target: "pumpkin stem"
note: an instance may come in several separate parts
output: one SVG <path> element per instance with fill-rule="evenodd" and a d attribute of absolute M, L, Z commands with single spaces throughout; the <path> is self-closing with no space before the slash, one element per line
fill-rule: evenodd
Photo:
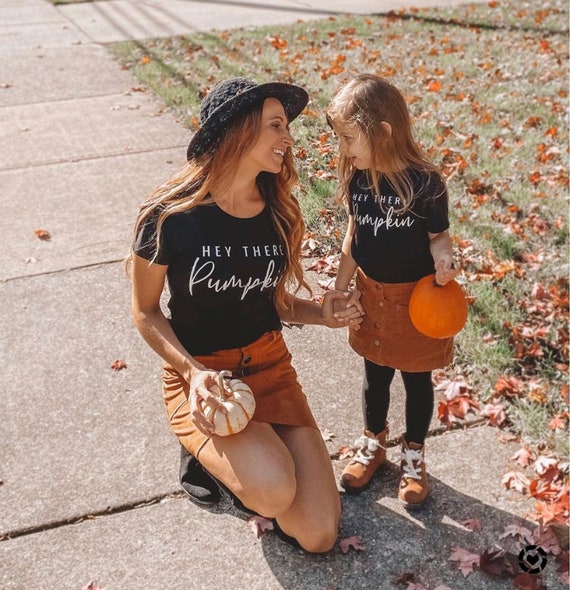
<path fill-rule="evenodd" d="M 224 379 L 230 379 L 232 376 L 232 372 L 228 370 L 223 370 L 218 373 L 218 385 L 220 392 L 220 399 L 224 399 L 230 395 L 226 393 L 226 389 L 224 385 Z"/>

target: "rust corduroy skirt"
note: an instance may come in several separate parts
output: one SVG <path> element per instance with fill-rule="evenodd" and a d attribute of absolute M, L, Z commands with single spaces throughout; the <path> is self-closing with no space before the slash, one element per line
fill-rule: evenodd
<path fill-rule="evenodd" d="M 402 283 L 380 283 L 373 280 L 358 268 L 356 279 L 356 287 L 361 291 L 361 302 L 366 312 L 358 330 L 349 327 L 349 344 L 360 355 L 376 364 L 390 367 L 406 372 L 423 372 L 447 366 L 453 360 L 453 338 L 436 339 L 425 336 L 416 330 L 409 316 L 409 301 L 416 282 Z"/>
<path fill-rule="evenodd" d="M 317 427 L 316 423 L 291 363 L 291 355 L 287 348 L 280 331 L 270 331 L 251 344 L 241 348 L 218 351 L 209 355 L 194 357 L 210 370 L 231 370 L 234 377 L 243 381 L 252 389 L 256 402 L 256 409 L 252 420 L 274 424 Z M 209 438 L 197 429 L 190 417 L 188 399 L 189 385 L 177 371 L 166 363 L 163 369 L 163 392 L 167 415 L 172 429 L 183 445 L 196 457 Z"/>

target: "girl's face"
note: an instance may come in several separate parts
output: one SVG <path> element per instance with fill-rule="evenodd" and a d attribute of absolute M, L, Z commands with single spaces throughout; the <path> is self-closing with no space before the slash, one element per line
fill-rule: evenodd
<path fill-rule="evenodd" d="M 342 124 L 338 123 L 333 125 L 334 132 L 337 136 L 339 143 L 339 150 L 342 155 L 353 164 L 354 167 L 360 170 L 368 169 L 372 168 L 373 162 L 368 144 L 364 135 L 358 126 L 354 125 Z"/>
<path fill-rule="evenodd" d="M 281 170 L 285 153 L 295 143 L 289 132 L 287 118 L 282 104 L 278 99 L 268 98 L 264 101 L 260 134 L 255 144 L 246 157 L 247 162 L 259 172 L 264 171 L 278 174 Z"/>

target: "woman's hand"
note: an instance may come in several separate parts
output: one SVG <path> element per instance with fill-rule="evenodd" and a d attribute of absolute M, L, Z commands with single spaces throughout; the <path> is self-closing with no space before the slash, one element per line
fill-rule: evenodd
<path fill-rule="evenodd" d="M 193 371 L 190 381 L 189 397 L 190 415 L 192 420 L 198 429 L 204 434 L 209 437 L 214 434 L 214 426 L 212 422 L 208 420 L 204 414 L 204 407 L 209 406 L 213 411 L 216 410 L 226 412 L 225 408 L 217 396 L 210 391 L 213 387 L 218 385 L 218 372 L 206 369 Z"/>
<path fill-rule="evenodd" d="M 364 310 L 360 301 L 360 292 L 356 289 L 352 291 L 347 291 L 333 290 L 325 292 L 321 309 L 321 312 L 327 326 L 334 328 L 342 327 L 351 324 L 358 328 L 364 314 Z"/>

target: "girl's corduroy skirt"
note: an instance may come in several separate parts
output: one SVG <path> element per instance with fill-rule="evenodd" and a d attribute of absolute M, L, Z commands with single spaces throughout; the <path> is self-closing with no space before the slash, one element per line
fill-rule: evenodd
<path fill-rule="evenodd" d="M 362 270 L 358 269 L 356 279 L 356 287 L 361 293 L 361 302 L 366 312 L 358 330 L 349 326 L 349 343 L 358 354 L 379 365 L 391 367 L 406 372 L 424 372 L 447 366 L 453 360 L 453 338 L 436 339 L 425 336 L 416 330 L 411 321 L 408 308 L 411 295 L 416 282 L 402 283 L 379 283 L 368 277 Z"/>
<path fill-rule="evenodd" d="M 252 389 L 256 402 L 256 409 L 252 420 L 268 423 L 318 428 L 291 363 L 291 355 L 287 348 L 280 331 L 270 331 L 251 344 L 241 348 L 218 351 L 208 355 L 194 357 L 206 367 L 215 371 L 228 370 L 232 371 L 234 377 L 243 381 Z M 177 371 L 166 363 L 163 369 L 163 391 L 167 414 L 172 429 L 183 445 L 196 457 L 209 438 L 197 429 L 190 417 L 190 410 L 188 402 L 189 385 Z"/>

